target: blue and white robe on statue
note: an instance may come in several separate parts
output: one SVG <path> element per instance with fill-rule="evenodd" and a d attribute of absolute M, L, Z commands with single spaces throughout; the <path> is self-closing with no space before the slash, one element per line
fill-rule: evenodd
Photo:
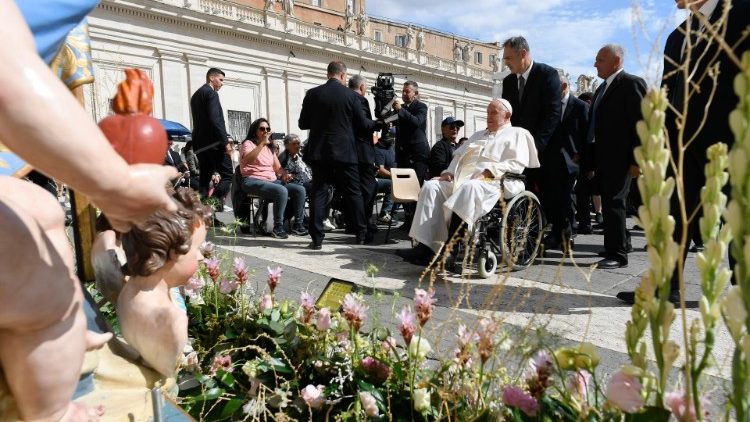
<path fill-rule="evenodd" d="M 500 179 L 504 173 L 521 174 L 526 167 L 533 168 L 540 167 L 533 137 L 526 129 L 511 126 L 509 122 L 494 133 L 484 129 L 472 135 L 466 143 L 456 150 L 449 166 L 444 172 L 454 175 L 453 182 L 434 180 L 426 181 L 421 189 L 409 236 L 437 252 L 448 238 L 448 227 L 452 213 L 456 213 L 471 228 L 478 219 L 490 211 L 499 200 L 501 191 L 506 199 L 513 197 L 525 189 L 523 182 L 519 180 L 505 180 L 501 189 Z M 485 170 L 489 170 L 494 175 L 495 179 L 476 178 Z"/>

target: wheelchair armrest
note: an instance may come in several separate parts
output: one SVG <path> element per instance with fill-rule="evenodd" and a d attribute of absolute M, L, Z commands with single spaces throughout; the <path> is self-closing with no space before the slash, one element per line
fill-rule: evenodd
<path fill-rule="evenodd" d="M 504 173 L 502 177 L 503 180 L 513 180 L 524 181 L 526 180 L 526 176 L 522 174 L 510 173 Z"/>

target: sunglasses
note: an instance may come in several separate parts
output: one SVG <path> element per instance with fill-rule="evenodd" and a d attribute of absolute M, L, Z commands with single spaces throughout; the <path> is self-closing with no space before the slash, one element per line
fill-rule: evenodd
<path fill-rule="evenodd" d="M 271 128 L 269 127 L 259 127 L 259 129 L 260 131 L 271 132 Z"/>

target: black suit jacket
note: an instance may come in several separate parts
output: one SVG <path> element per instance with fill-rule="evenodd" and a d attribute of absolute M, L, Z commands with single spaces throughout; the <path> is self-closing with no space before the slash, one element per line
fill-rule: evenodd
<path fill-rule="evenodd" d="M 695 139 L 686 152 L 701 162 L 706 162 L 705 150 L 712 144 L 720 141 L 732 145 L 734 140 L 728 121 L 729 114 L 736 107 L 738 99 L 733 89 L 733 81 L 740 69 L 718 47 L 716 42 L 707 45 L 705 41 L 693 41 L 693 50 L 691 54 L 691 62 L 687 64 L 690 73 L 694 75 L 689 93 L 690 97 L 687 116 L 685 120 L 685 137 L 683 144 L 695 135 Z M 681 71 L 676 71 L 676 65 L 683 62 L 682 52 L 688 21 L 686 20 L 668 36 L 664 52 L 664 76 L 662 85 L 668 88 L 668 98 L 672 106 L 681 112 L 686 95 L 683 91 L 684 75 Z M 725 38 L 729 46 L 734 46 L 734 52 L 741 58 L 742 52 L 750 50 L 750 37 L 746 37 L 741 43 L 737 44 L 742 35 L 742 31 L 747 29 L 750 24 L 750 0 L 721 0 L 708 20 L 714 24 L 721 17 L 724 3 L 730 1 L 732 6 L 728 15 Z M 673 152 L 677 152 L 677 116 L 672 109 L 667 108 L 666 125 Z M 707 77 L 701 78 L 708 67 L 717 63 L 719 67 L 715 93 L 707 111 L 704 111 L 713 89 L 713 81 Z M 704 127 L 698 127 L 705 117 Z"/>
<path fill-rule="evenodd" d="M 377 129 L 377 123 L 367 118 L 363 112 L 360 96 L 334 79 L 329 79 L 326 83 L 309 90 L 304 99 L 298 125 L 300 129 L 309 129 L 310 133 L 303 158 L 306 163 L 325 162 L 356 164 L 358 159 L 355 137 L 355 128 L 363 133 L 367 130 L 371 133 Z"/>
<path fill-rule="evenodd" d="M 452 143 L 443 137 L 437 142 L 433 146 L 430 153 L 429 164 L 430 175 L 433 177 L 439 176 L 441 172 L 447 169 L 453 157 L 454 151 L 456 150 L 457 144 Z"/>
<path fill-rule="evenodd" d="M 223 150 L 227 141 L 227 137 L 224 116 L 217 92 L 208 84 L 203 84 L 193 95 L 190 102 L 193 121 L 193 127 L 192 138 L 195 152 L 209 146 L 213 149 L 219 150 Z"/>
<path fill-rule="evenodd" d="M 375 158 L 374 154 L 373 131 L 366 128 L 359 128 L 355 130 L 356 145 L 359 163 L 364 164 L 369 164 L 374 167 Z M 363 113 L 368 120 L 372 120 L 372 116 L 369 101 L 363 96 L 357 95 Z"/>
<path fill-rule="evenodd" d="M 551 162 L 564 163 L 569 174 L 573 174 L 579 172 L 579 164 L 585 159 L 586 143 L 586 137 L 588 129 L 588 116 L 589 108 L 588 104 L 570 94 L 563 113 L 561 122 L 556 129 L 549 144 L 542 155 L 542 160 L 547 163 Z M 579 163 L 574 161 L 574 155 L 579 155 Z"/>
<path fill-rule="evenodd" d="M 169 165 L 175 167 L 178 171 L 183 172 L 187 170 L 187 166 L 183 161 L 179 153 L 169 148 L 166 155 L 164 165 Z"/>
<path fill-rule="evenodd" d="M 415 150 L 417 145 L 429 149 L 426 133 L 426 129 L 428 109 L 427 105 L 417 99 L 408 105 L 402 105 L 398 115 L 398 128 L 396 138 L 397 145 L 400 145 L 405 148 L 411 150 Z"/>
<path fill-rule="evenodd" d="M 552 136 L 560 121 L 561 105 L 560 96 L 562 92 L 558 71 L 552 67 L 542 63 L 534 62 L 524 87 L 523 98 L 519 98 L 517 74 L 510 74 L 503 79 L 503 86 L 502 97 L 510 102 L 514 110 L 510 120 L 513 126 L 521 127 L 529 131 L 534 138 L 537 151 L 541 154 L 549 143 Z"/>
<path fill-rule="evenodd" d="M 636 131 L 636 123 L 642 118 L 641 107 L 641 101 L 646 91 L 646 82 L 641 78 L 623 71 L 616 75 L 603 94 L 598 104 L 594 119 L 591 119 L 597 99 L 602 93 L 602 85 L 596 90 L 589 115 L 590 123 L 594 125 L 595 153 L 595 158 L 596 171 L 602 178 L 604 189 L 609 181 L 618 181 L 625 177 L 631 164 L 636 165 L 633 149 L 641 143 Z"/>

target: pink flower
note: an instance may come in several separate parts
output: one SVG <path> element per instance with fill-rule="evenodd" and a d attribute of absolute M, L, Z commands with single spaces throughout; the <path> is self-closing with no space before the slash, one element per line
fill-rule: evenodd
<path fill-rule="evenodd" d="M 309 323 L 314 313 L 314 299 L 310 294 L 306 292 L 302 292 L 300 299 L 300 308 L 302 311 L 302 321 L 305 323 Z"/>
<path fill-rule="evenodd" d="M 413 336 L 414 332 L 416 331 L 415 316 L 407 306 L 404 307 L 401 312 L 396 316 L 399 322 L 397 327 L 403 338 L 406 344 L 409 345 Z"/>
<path fill-rule="evenodd" d="M 674 391 L 665 393 L 665 402 L 678 422 L 692 422 L 698 420 L 695 413 L 695 407 L 692 401 L 687 404 L 684 392 L 680 391 Z M 705 395 L 700 397 L 701 407 L 704 412 L 703 418 L 704 420 L 709 416 L 708 409 L 710 404 Z"/>
<path fill-rule="evenodd" d="M 435 292 L 431 289 L 428 291 L 416 288 L 414 300 L 417 317 L 421 326 L 424 326 L 425 324 L 431 317 L 436 299 L 433 298 Z"/>
<path fill-rule="evenodd" d="M 267 267 L 268 271 L 268 280 L 267 282 L 272 294 L 273 294 L 279 282 L 281 274 L 283 271 L 281 267 L 277 266 L 274 270 L 270 267 Z"/>
<path fill-rule="evenodd" d="M 517 386 L 508 386 L 503 390 L 502 399 L 503 403 L 507 406 L 517 408 L 523 412 L 528 416 L 535 417 L 539 409 L 539 405 L 536 399 Z"/>
<path fill-rule="evenodd" d="M 574 395 L 587 401 L 588 393 L 588 388 L 592 381 L 592 375 L 588 371 L 582 370 L 573 374 L 568 378 L 567 385 L 568 390 Z"/>
<path fill-rule="evenodd" d="M 553 382 L 550 378 L 552 374 L 552 356 L 545 350 L 539 350 L 530 360 L 526 376 L 530 394 L 536 398 L 540 398 L 546 389 Z"/>
<path fill-rule="evenodd" d="M 319 310 L 317 319 L 316 324 L 316 328 L 320 331 L 327 331 L 331 326 L 331 313 L 328 307 Z"/>
<path fill-rule="evenodd" d="M 381 342 L 381 348 L 382 348 L 384 352 L 388 353 L 394 351 L 395 351 L 396 340 L 392 337 L 390 336 Z"/>
<path fill-rule="evenodd" d="M 642 387 L 639 379 L 635 376 L 625 374 L 623 371 L 619 371 L 612 376 L 607 387 L 606 394 L 608 401 L 621 410 L 627 413 L 635 413 L 641 410 L 645 404 L 642 395 Z"/>
<path fill-rule="evenodd" d="M 384 381 L 389 377 L 390 373 L 390 369 L 387 365 L 380 361 L 370 356 L 363 358 L 362 361 L 362 367 L 366 373 L 380 382 Z"/>
<path fill-rule="evenodd" d="M 369 307 L 363 304 L 356 295 L 350 293 L 345 296 L 342 306 L 344 317 L 355 331 L 359 331 L 366 316 L 365 313 Z"/>
<path fill-rule="evenodd" d="M 308 385 L 301 391 L 301 395 L 306 404 L 312 408 L 316 409 L 320 407 L 325 401 L 324 390 L 324 386 L 320 385 L 314 386 L 312 384 Z"/>
<path fill-rule="evenodd" d="M 491 356 L 494 349 L 494 335 L 497 329 L 497 324 L 492 320 L 484 317 L 480 322 L 480 327 L 478 344 L 478 348 L 481 361 L 484 364 L 489 358 Z"/>
<path fill-rule="evenodd" d="M 205 241 L 200 245 L 199 249 L 203 257 L 207 259 L 212 258 L 214 254 L 215 249 L 215 245 L 211 242 L 209 241 Z"/>
<path fill-rule="evenodd" d="M 204 279 L 195 276 L 190 278 L 183 288 L 186 296 L 193 297 L 197 296 L 205 285 Z"/>
<path fill-rule="evenodd" d="M 217 283 L 220 276 L 220 261 L 215 258 L 204 259 L 203 263 L 206 267 L 208 274 L 212 280 Z"/>
<path fill-rule="evenodd" d="M 209 372 L 209 376 L 214 376 L 219 369 L 225 372 L 229 373 L 233 372 L 233 369 L 231 356 L 227 355 L 224 356 L 220 355 L 216 355 L 213 362 Z"/>
<path fill-rule="evenodd" d="M 259 305 L 260 311 L 263 312 L 273 307 L 273 299 L 270 294 L 265 294 L 262 298 Z"/>
<path fill-rule="evenodd" d="M 457 333 L 458 341 L 459 345 L 463 347 L 467 346 L 474 343 L 478 341 L 479 337 L 477 333 L 473 331 L 468 329 L 464 324 L 460 324 L 458 330 L 458 335 Z"/>
<path fill-rule="evenodd" d="M 237 257 L 233 261 L 233 272 L 236 278 L 236 282 L 243 286 L 247 282 L 248 278 L 248 271 L 247 266 L 243 260 Z"/>
<path fill-rule="evenodd" d="M 220 293 L 225 294 L 229 294 L 235 291 L 239 286 L 239 285 L 236 281 L 232 280 L 223 280 L 220 284 L 219 289 Z"/>
<path fill-rule="evenodd" d="M 375 417 L 379 416 L 379 411 L 376 400 L 372 394 L 368 392 L 360 392 L 359 397 L 362 407 L 365 412 L 366 416 L 371 417 Z"/>

